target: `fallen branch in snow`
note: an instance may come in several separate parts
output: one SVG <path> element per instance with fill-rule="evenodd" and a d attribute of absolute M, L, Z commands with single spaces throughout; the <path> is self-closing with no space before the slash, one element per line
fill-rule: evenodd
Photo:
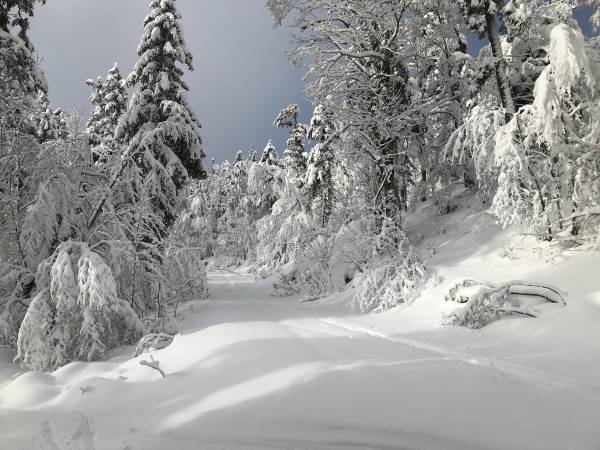
<path fill-rule="evenodd" d="M 156 334 L 149 334 L 142 337 L 139 342 L 133 355 L 134 358 L 144 353 L 159 350 L 165 348 L 170 345 L 173 341 L 173 336 L 165 333 L 160 333 Z"/>
<path fill-rule="evenodd" d="M 445 296 L 445 300 L 465 304 L 444 317 L 442 324 L 464 326 L 476 329 L 481 328 L 498 319 L 515 314 L 530 317 L 537 317 L 537 312 L 522 301 L 519 297 L 527 296 L 536 297 L 551 303 L 566 305 L 564 298 L 560 291 L 551 287 L 518 281 L 513 281 L 496 286 L 490 283 L 469 279 L 465 279 L 453 285 Z"/>
<path fill-rule="evenodd" d="M 160 363 L 159 361 L 155 361 L 152 355 L 151 356 L 151 361 L 149 361 L 143 360 L 139 362 L 140 365 L 149 367 L 157 371 L 161 374 L 163 378 L 166 378 L 166 375 L 164 371 L 159 367 Z"/>
<path fill-rule="evenodd" d="M 514 295 L 527 295 L 540 297 L 552 303 L 554 303 L 566 305 L 563 295 L 556 288 L 517 281 L 513 281 L 508 283 L 507 283 L 510 287 L 510 293 Z"/>

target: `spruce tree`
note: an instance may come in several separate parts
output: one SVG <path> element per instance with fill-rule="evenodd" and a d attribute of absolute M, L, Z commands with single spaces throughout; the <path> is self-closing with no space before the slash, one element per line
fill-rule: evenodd
<path fill-rule="evenodd" d="M 105 82 L 99 77 L 95 80 L 90 79 L 85 82 L 92 90 L 90 101 L 94 107 L 87 125 L 86 130 L 95 163 L 98 159 L 98 155 L 96 149 L 101 143 L 103 139 L 102 123 L 105 109 Z"/>
<path fill-rule="evenodd" d="M 93 90 L 90 100 L 95 107 L 87 126 L 86 130 L 88 134 L 94 161 L 97 165 L 104 166 L 112 155 L 118 151 L 118 147 L 122 144 L 122 139 L 115 139 L 115 132 L 121 119 L 127 110 L 128 96 L 125 84 L 116 62 L 103 81 L 99 76 L 97 80 L 87 80 L 86 82 Z"/>
<path fill-rule="evenodd" d="M 269 140 L 263 151 L 260 162 L 270 165 L 278 165 L 278 157 L 276 149 L 271 140 Z"/>
<path fill-rule="evenodd" d="M 54 139 L 63 138 L 67 136 L 66 124 L 63 112 L 60 108 L 55 110 L 51 109 L 50 103 L 46 92 L 41 91 L 37 100 L 37 107 L 33 115 L 33 122 L 35 129 L 35 134 L 41 143 Z"/>
<path fill-rule="evenodd" d="M 316 142 L 309 156 L 305 182 L 309 199 L 313 203 L 313 207 L 317 209 L 321 226 L 327 225 L 333 206 L 334 194 L 332 174 L 332 170 L 334 161 L 334 156 L 331 142 L 335 132 L 335 127 L 331 111 L 327 109 L 322 105 L 317 105 L 314 111 L 308 132 L 309 139 Z"/>
<path fill-rule="evenodd" d="M 120 121 L 127 110 L 128 104 L 128 94 L 126 88 L 125 81 L 122 77 L 117 62 L 108 72 L 105 83 L 105 89 L 103 102 L 104 104 L 104 116 L 102 122 L 102 126 L 104 133 L 104 138 L 107 143 L 111 143 L 115 140 L 114 135 Z"/>
<path fill-rule="evenodd" d="M 236 164 L 242 161 L 243 157 L 242 152 L 240 149 L 236 154 L 234 161 L 234 164 Z"/>
<path fill-rule="evenodd" d="M 29 27 L 29 19 L 32 15 L 36 3 L 45 3 L 45 0 L 2 0 L 0 4 L 0 96 L 11 99 L 10 105 L 17 105 L 17 115 L 23 114 L 25 109 L 35 109 L 37 105 L 36 101 L 40 92 L 47 93 L 47 83 L 44 75 L 37 62 L 33 46 L 27 35 Z M 10 103 L 6 103 L 2 108 L 8 108 Z M 32 135 L 37 130 L 31 129 Z"/>
<path fill-rule="evenodd" d="M 146 176 L 146 186 L 153 201 L 154 209 L 161 214 L 166 225 L 172 224 L 175 217 L 177 200 L 189 177 L 200 178 L 204 175 L 202 160 L 204 155 L 200 133 L 200 125 L 186 98 L 187 85 L 182 78 L 184 73 L 179 64 L 193 71 L 192 56 L 186 47 L 179 13 L 176 8 L 174 0 L 153 0 L 150 4 L 150 12 L 144 21 L 144 31 L 138 50 L 139 59 L 128 79 L 130 86 L 137 86 L 129 109 L 118 127 L 116 137 L 127 141 L 130 154 Z"/>
<path fill-rule="evenodd" d="M 290 171 L 291 178 L 300 186 L 306 171 L 306 162 L 304 145 L 304 141 L 306 134 L 306 130 L 304 126 L 298 122 L 298 118 L 300 111 L 298 105 L 292 104 L 280 111 L 273 125 L 278 128 L 290 128 L 291 131 L 284 154 L 284 161 L 285 165 Z"/>
<path fill-rule="evenodd" d="M 251 143 L 248 155 L 248 160 L 252 162 L 257 162 L 257 151 L 253 143 L 252 145 Z"/>

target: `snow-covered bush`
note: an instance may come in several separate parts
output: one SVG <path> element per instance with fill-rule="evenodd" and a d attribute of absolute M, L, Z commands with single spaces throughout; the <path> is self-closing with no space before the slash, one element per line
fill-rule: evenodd
<path fill-rule="evenodd" d="M 174 316 L 176 316 L 178 305 L 182 302 L 194 299 L 206 298 L 208 294 L 206 266 L 202 253 L 196 249 L 186 247 L 176 242 L 171 241 L 167 243 L 161 272 L 159 298 L 165 303 L 167 307 L 172 308 Z"/>
<path fill-rule="evenodd" d="M 411 302 L 418 294 L 425 280 L 425 266 L 406 237 L 403 231 L 397 227 L 392 219 L 384 219 L 380 232 L 375 235 L 376 221 L 373 217 L 353 222 L 343 229 L 336 238 L 341 253 L 336 256 L 338 263 L 344 261 L 348 268 L 359 273 L 354 282 L 354 291 L 353 296 L 355 308 L 362 312 L 381 312 L 394 307 L 398 305 Z"/>
<path fill-rule="evenodd" d="M 332 239 L 322 234 L 318 234 L 312 241 L 307 243 L 306 247 L 296 254 L 294 260 L 282 268 L 279 278 L 274 284 L 275 293 L 279 296 L 287 296 L 301 293 L 308 299 L 313 300 L 321 298 L 332 292 L 334 286 L 331 279 L 332 243 Z"/>
<path fill-rule="evenodd" d="M 401 304 L 410 303 L 419 293 L 425 280 L 425 266 L 402 232 L 392 227 L 386 229 L 386 224 L 376 240 L 375 246 L 362 274 L 357 283 L 353 297 L 356 309 L 362 312 L 382 312 Z"/>
<path fill-rule="evenodd" d="M 37 293 L 31 302 L 20 328 L 17 343 L 17 354 L 23 364 L 40 371 L 52 370 L 73 360 L 93 361 L 101 359 L 107 351 L 119 345 L 135 343 L 144 333 L 144 327 L 130 306 L 118 297 L 115 281 L 110 269 L 98 254 L 90 250 L 86 243 L 69 242 L 60 244 L 54 254 L 40 264 L 36 278 Z"/>

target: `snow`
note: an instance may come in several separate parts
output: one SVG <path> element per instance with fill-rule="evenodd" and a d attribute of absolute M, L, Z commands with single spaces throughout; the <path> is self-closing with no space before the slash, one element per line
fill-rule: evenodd
<path fill-rule="evenodd" d="M 183 331 L 168 347 L 132 359 L 133 346 L 121 348 L 106 362 L 72 363 L 50 374 L 26 373 L 9 382 L 21 369 L 11 363 L 6 349 L 0 349 L 0 448 L 52 449 L 302 449 L 595 449 L 600 443 L 600 359 L 600 286 L 597 280 L 600 254 L 584 253 L 560 257 L 549 252 L 536 256 L 527 237 L 511 237 L 513 231 L 500 231 L 489 214 L 471 206 L 441 219 L 426 209 L 413 214 L 407 225 L 411 239 L 428 258 L 429 273 L 434 274 L 416 302 L 379 314 L 358 315 L 351 312 L 349 291 L 319 302 L 301 303 L 299 297 L 273 298 L 271 280 L 256 281 L 246 270 L 209 272 L 211 299 L 192 301 L 183 306 Z M 556 286 L 566 294 L 567 307 L 546 303 L 537 319 L 506 318 L 476 332 L 464 328 L 439 326 L 443 315 L 458 305 L 443 299 L 448 287 L 461 276 L 500 284 L 514 279 Z M 167 377 L 138 363 L 151 356 L 159 362 Z M 433 236 L 419 241 L 421 234 Z"/>

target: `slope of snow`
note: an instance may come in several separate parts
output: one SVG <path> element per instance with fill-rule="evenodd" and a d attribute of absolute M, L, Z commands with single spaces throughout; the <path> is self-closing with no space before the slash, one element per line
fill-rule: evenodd
<path fill-rule="evenodd" d="M 377 315 L 355 315 L 348 304 L 349 292 L 324 301 L 301 304 L 298 298 L 275 298 L 268 280 L 256 282 L 249 273 L 211 272 L 209 278 L 212 299 L 187 304 L 183 330 L 170 347 L 152 353 L 168 377 L 138 364 L 147 354 L 130 360 L 134 348 L 124 348 L 102 363 L 73 363 L 50 374 L 26 373 L 7 383 L 20 368 L 10 365 L 8 355 L 0 354 L 0 449 L 15 449 L 293 449 L 598 449 L 600 445 L 600 292 L 600 255 L 592 253 L 545 259 L 534 253 L 527 238 L 510 240 L 514 245 L 506 258 L 509 233 L 500 232 L 486 213 L 466 208 L 443 219 L 423 210 L 419 232 L 435 236 L 419 244 L 421 251 L 429 255 L 428 266 L 434 275 L 416 303 Z M 472 277 L 495 282 L 517 279 L 551 283 L 567 293 L 567 308 L 548 305 L 539 319 L 505 319 L 478 331 L 439 326 L 442 314 L 457 306 L 443 302 L 444 289 L 458 277 Z"/>

